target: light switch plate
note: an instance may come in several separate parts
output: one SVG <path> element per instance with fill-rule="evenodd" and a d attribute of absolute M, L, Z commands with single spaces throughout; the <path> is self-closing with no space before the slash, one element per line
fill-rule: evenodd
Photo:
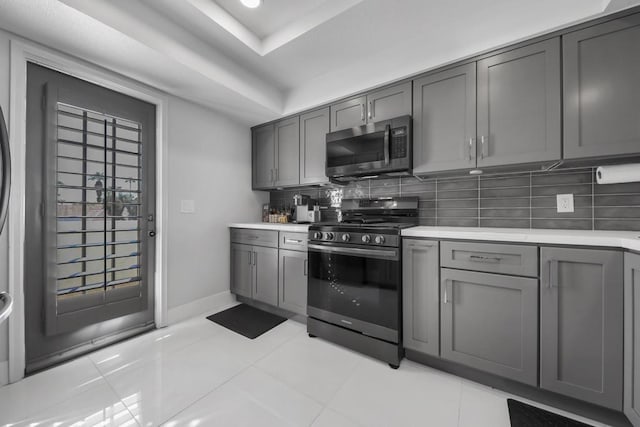
<path fill-rule="evenodd" d="M 181 200 L 180 211 L 182 213 L 187 213 L 192 214 L 190 213 L 195 213 L 195 201 L 193 200 Z"/>
<path fill-rule="evenodd" d="M 557 194 L 557 213 L 570 213 L 574 212 L 574 199 L 573 194 Z"/>

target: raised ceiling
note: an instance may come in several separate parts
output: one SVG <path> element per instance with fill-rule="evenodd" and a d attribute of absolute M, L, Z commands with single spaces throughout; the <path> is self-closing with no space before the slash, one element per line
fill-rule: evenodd
<path fill-rule="evenodd" d="M 0 0 L 0 27 L 174 94 L 218 110 L 246 124 L 255 124 L 308 108 L 489 49 L 622 8 L 640 4 L 639 0 L 464 0 L 265 0 L 260 8 L 252 10 L 239 6 L 239 0 Z"/>

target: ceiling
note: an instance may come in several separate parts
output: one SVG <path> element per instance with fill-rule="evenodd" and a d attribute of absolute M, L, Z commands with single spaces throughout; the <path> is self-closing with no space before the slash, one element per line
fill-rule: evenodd
<path fill-rule="evenodd" d="M 605 13 L 640 4 L 639 0 L 432 0 L 267 0 L 258 9 L 246 9 L 234 0 L 0 0 L 0 27 L 176 95 L 220 111 L 245 124 L 252 125 L 305 109 L 483 51 Z"/>

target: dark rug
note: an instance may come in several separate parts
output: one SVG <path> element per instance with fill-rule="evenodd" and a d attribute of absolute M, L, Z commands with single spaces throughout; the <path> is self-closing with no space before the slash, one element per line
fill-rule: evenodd
<path fill-rule="evenodd" d="M 251 339 L 254 339 L 287 320 L 286 318 L 272 314 L 245 304 L 241 304 L 207 317 L 207 319 L 212 321 L 224 327 Z"/>
<path fill-rule="evenodd" d="M 511 399 L 507 399 L 508 406 L 511 425 L 513 427 L 593 427 L 591 425 L 576 421 L 568 418 L 527 404 Z"/>

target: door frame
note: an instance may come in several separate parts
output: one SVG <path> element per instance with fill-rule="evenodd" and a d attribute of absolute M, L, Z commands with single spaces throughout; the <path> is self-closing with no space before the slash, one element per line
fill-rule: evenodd
<path fill-rule="evenodd" d="M 167 116 L 169 99 L 167 95 L 155 89 L 117 75 L 99 67 L 38 45 L 13 39 L 10 43 L 10 99 L 9 114 L 10 146 L 13 166 L 11 173 L 12 185 L 7 223 L 9 244 L 8 279 L 8 290 L 14 298 L 14 313 L 8 321 L 9 333 L 9 383 L 16 382 L 24 378 L 26 362 L 25 342 L 24 299 L 25 238 L 26 122 L 27 62 L 32 62 L 144 101 L 156 105 L 156 243 L 154 285 L 154 320 L 157 328 L 167 327 L 167 254 L 168 198 L 167 161 L 168 145 Z"/>

